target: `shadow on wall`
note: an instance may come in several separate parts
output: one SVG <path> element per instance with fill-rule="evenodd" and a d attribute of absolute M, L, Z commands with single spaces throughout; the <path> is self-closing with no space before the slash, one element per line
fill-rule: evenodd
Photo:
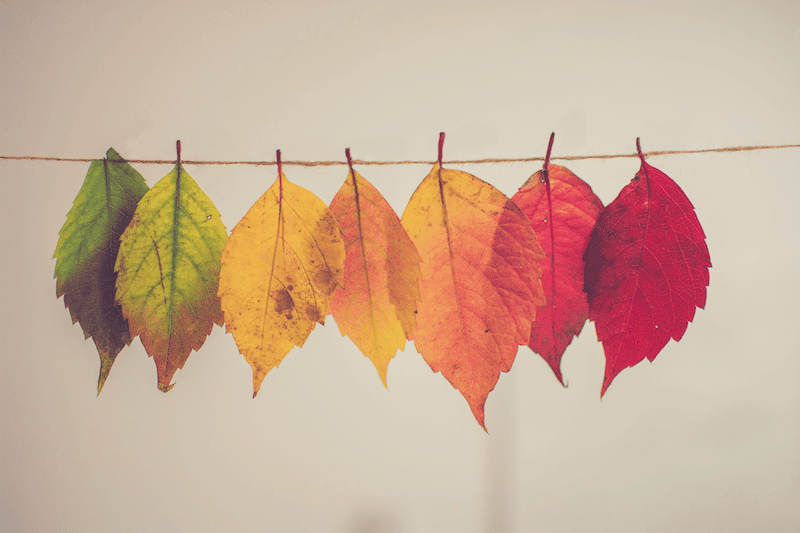
<path fill-rule="evenodd" d="M 355 512 L 348 525 L 347 533 L 400 533 L 402 530 L 399 518 L 391 512 L 384 509 L 373 509 L 363 509 Z"/>

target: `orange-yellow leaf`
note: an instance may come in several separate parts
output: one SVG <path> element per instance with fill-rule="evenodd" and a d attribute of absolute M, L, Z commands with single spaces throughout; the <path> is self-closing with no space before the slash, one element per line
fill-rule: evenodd
<path fill-rule="evenodd" d="M 441 168 L 438 162 L 412 196 L 402 216 L 402 223 L 422 257 L 421 299 L 418 309 L 418 325 L 414 340 L 417 348 L 435 373 L 440 371 L 466 399 L 475 417 L 484 429 L 484 405 L 489 393 L 495 386 L 501 372 L 511 370 L 519 345 L 527 345 L 537 306 L 544 305 L 539 262 L 543 255 L 528 219 L 513 202 L 493 186 L 465 172 Z"/>
<path fill-rule="evenodd" d="M 348 336 L 364 354 L 372 360 L 385 386 L 388 364 L 398 349 L 403 350 L 407 339 L 411 337 L 416 326 L 416 308 L 419 297 L 418 281 L 421 275 L 419 254 L 392 208 L 375 187 L 352 169 L 346 180 L 332 201 L 330 206 L 343 232 L 346 249 L 344 288 L 337 289 L 331 301 L 331 312 L 343 336 Z"/>
<path fill-rule="evenodd" d="M 342 282 L 345 251 L 340 230 L 335 218 L 326 205 L 312 192 L 291 183 L 280 172 L 277 180 L 252 207 L 233 230 L 222 253 L 219 289 L 227 331 L 232 333 L 238 348 L 253 369 L 254 397 L 267 373 L 281 362 L 283 358 L 295 345 L 302 346 L 318 321 L 322 325 L 328 312 L 329 297 Z"/>

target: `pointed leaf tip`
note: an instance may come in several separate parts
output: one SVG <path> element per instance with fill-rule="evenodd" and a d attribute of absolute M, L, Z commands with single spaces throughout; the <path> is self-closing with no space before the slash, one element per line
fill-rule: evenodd
<path fill-rule="evenodd" d="M 101 354 L 101 366 L 98 379 L 97 396 L 99 396 L 107 379 L 113 364 L 113 359 L 106 354 Z"/>

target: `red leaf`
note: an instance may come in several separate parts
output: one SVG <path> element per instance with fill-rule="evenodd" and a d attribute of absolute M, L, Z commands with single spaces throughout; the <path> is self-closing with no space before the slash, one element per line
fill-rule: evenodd
<path fill-rule="evenodd" d="M 542 270 L 542 285 L 546 302 L 545 306 L 537 311 L 536 320 L 532 326 L 529 347 L 544 358 L 562 384 L 564 383 L 560 368 L 563 354 L 572 339 L 580 333 L 587 318 L 589 309 L 584 286 L 584 255 L 592 230 L 603 207 L 601 200 L 594 194 L 590 186 L 566 168 L 549 163 L 552 135 L 544 166 L 547 171 L 536 172 L 519 190 L 512 199 L 529 218 L 546 258 L 540 262 Z"/>
<path fill-rule="evenodd" d="M 585 286 L 589 303 L 589 317 L 595 324 L 598 338 L 603 344 L 606 360 L 606 367 L 601 397 L 619 372 L 640 362 L 646 357 L 652 362 L 670 338 L 680 340 L 695 313 L 695 307 L 704 308 L 711 264 L 704 233 L 694 212 L 694 207 L 679 186 L 666 175 L 645 162 L 637 139 L 641 168 L 633 179 L 601 214 L 593 233 L 586 252 Z"/>

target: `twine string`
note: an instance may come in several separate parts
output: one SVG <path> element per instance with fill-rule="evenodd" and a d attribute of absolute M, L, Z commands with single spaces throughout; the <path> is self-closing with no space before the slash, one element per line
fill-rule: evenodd
<path fill-rule="evenodd" d="M 645 157 L 667 155 L 752 151 L 773 149 L 800 148 L 800 144 L 786 144 L 782 145 L 762 145 L 716 148 L 695 150 L 668 150 L 644 152 Z M 544 161 L 545 157 L 531 157 L 527 158 L 492 158 L 469 160 L 446 160 L 442 164 L 492 164 L 526 162 L 539 162 Z M 276 161 L 238 161 L 216 160 L 181 160 L 182 165 L 228 165 L 267 166 L 276 165 Z M 45 156 L 10 156 L 0 155 L 0 160 L 20 160 L 70 162 L 91 162 L 98 158 L 68 158 Z M 594 155 L 560 156 L 551 156 L 549 160 L 560 160 L 567 161 L 596 159 L 639 158 L 638 154 L 635 153 Z M 437 161 L 411 160 L 373 161 L 354 159 L 351 164 L 358 165 L 374 165 L 378 166 L 401 165 L 433 165 Z M 328 160 L 317 161 L 281 160 L 282 166 L 301 166 L 305 167 L 326 166 L 343 166 L 348 165 L 348 161 Z M 125 162 L 140 164 L 176 164 L 176 160 L 152 159 L 124 159 Z"/>

